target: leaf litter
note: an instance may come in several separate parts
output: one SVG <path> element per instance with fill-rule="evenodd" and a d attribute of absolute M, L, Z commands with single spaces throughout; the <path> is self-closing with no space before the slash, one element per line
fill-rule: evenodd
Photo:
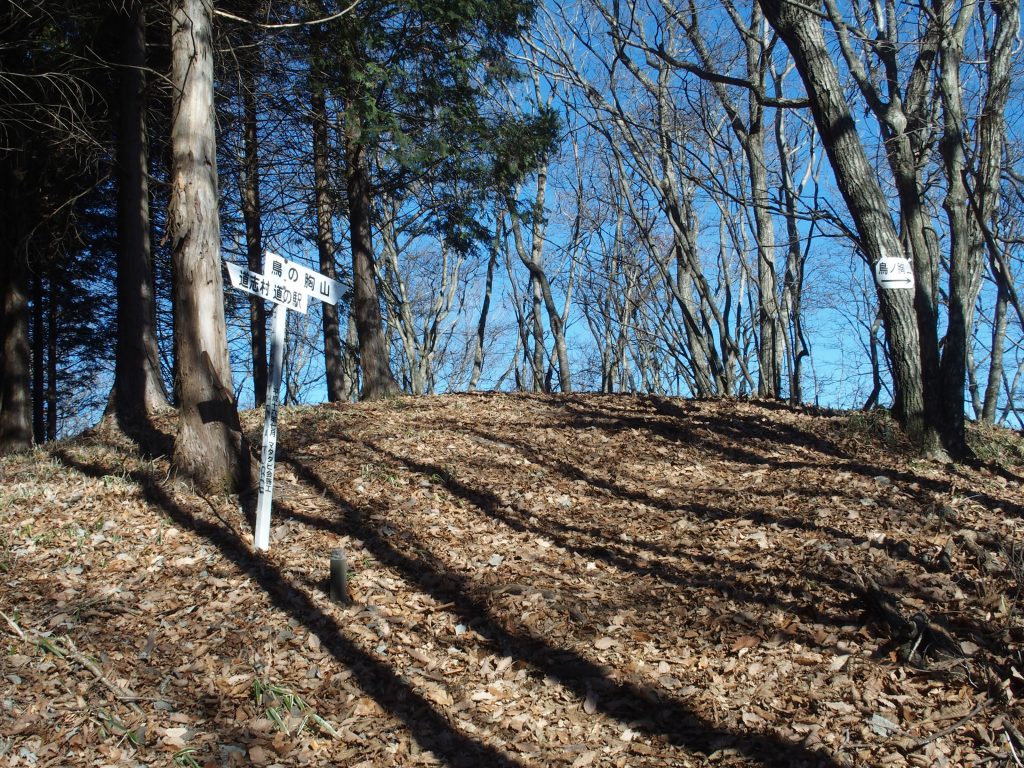
<path fill-rule="evenodd" d="M 171 477 L 165 457 L 145 457 L 110 427 L 0 462 L 0 626 L 5 646 L 0 668 L 0 762 L 7 765 L 687 766 L 968 766 L 1021 764 L 1022 640 L 1020 581 L 1024 568 L 1022 466 L 1007 460 L 959 467 L 909 458 L 880 417 L 804 410 L 761 401 L 703 401 L 600 395 L 547 396 L 480 394 L 282 409 L 270 553 L 253 552 L 247 499 L 202 497 Z M 338 547 L 348 558 L 351 605 L 329 600 L 329 553 Z M 243 414 L 254 443 L 259 441 L 260 413 Z"/>

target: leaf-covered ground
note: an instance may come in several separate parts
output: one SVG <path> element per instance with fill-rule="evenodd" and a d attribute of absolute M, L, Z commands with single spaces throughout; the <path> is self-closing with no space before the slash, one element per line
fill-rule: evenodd
<path fill-rule="evenodd" d="M 738 766 L 1021 766 L 1024 619 L 1018 579 L 1024 575 L 1024 470 L 1006 454 L 971 468 L 909 460 L 880 417 L 806 412 L 771 403 L 597 396 L 543 397 L 493 394 L 393 400 L 385 403 L 282 410 L 271 552 L 258 555 L 238 499 L 203 498 L 169 477 L 165 459 L 140 456 L 122 436 L 107 429 L 0 463 L 0 632 L 0 764 L 15 766 L 169 765 Z M 338 547 L 348 556 L 352 604 L 338 606 L 328 595 L 330 552 Z M 253 412 L 246 421 L 257 443 L 261 416 Z"/>

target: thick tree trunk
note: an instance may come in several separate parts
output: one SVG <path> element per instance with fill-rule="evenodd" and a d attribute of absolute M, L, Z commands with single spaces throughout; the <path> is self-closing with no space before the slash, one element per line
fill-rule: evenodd
<path fill-rule="evenodd" d="M 818 18 L 804 7 L 781 0 L 759 0 L 765 15 L 787 46 L 804 83 L 814 118 L 839 188 L 856 226 L 864 254 L 872 265 L 885 256 L 903 255 L 903 249 L 890 216 L 887 203 L 862 146 L 834 64 L 828 51 Z M 912 293 L 907 290 L 879 290 L 878 297 L 884 323 L 895 393 L 894 411 L 899 423 L 925 452 L 939 452 L 941 445 L 934 403 L 926 403 L 921 363 L 921 349 Z"/>
<path fill-rule="evenodd" d="M 968 455 L 965 433 L 965 406 L 964 402 L 967 362 L 967 346 L 972 323 L 973 303 L 971 292 L 972 267 L 967 195 L 964 180 L 965 167 L 963 126 L 964 114 L 959 72 L 963 53 L 963 35 L 967 33 L 965 19 L 971 18 L 973 5 L 960 8 L 955 31 L 952 3 L 943 3 L 942 12 L 949 15 L 941 21 L 948 31 L 940 48 L 938 85 L 943 107 L 943 133 L 938 144 L 946 168 L 947 190 L 943 204 L 949 225 L 949 283 L 947 328 L 941 363 L 941 421 L 946 448 L 956 457 Z"/>
<path fill-rule="evenodd" d="M 312 100 L 313 158 L 316 216 L 316 236 L 321 273 L 335 280 L 337 275 L 333 220 L 334 208 L 330 190 L 328 124 L 325 95 L 321 86 L 314 82 Z M 346 386 L 344 370 L 344 358 L 341 344 L 339 311 L 337 306 L 324 303 L 322 308 L 327 394 L 329 402 L 338 402 L 346 398 Z"/>
<path fill-rule="evenodd" d="M 31 371 L 31 355 L 29 335 L 28 273 L 20 257 L 13 253 L 4 253 L 3 260 L 9 265 L 6 274 L 0 275 L 0 353 L 0 455 L 30 449 L 32 444 Z M 0 234 L 6 244 L 6 238 Z"/>
<path fill-rule="evenodd" d="M 223 303 L 214 122 L 212 3 L 208 0 L 175 0 L 172 7 L 172 85 L 176 94 L 171 133 L 172 159 L 169 215 L 176 322 L 175 345 L 181 401 L 179 425 L 174 447 L 174 463 L 178 471 L 192 478 L 206 492 L 227 492 L 248 489 L 252 482 L 250 449 L 241 431 L 232 392 Z"/>
<path fill-rule="evenodd" d="M 256 94 L 257 80 L 255 68 L 258 60 L 256 56 L 245 56 L 243 66 L 242 81 L 244 158 L 242 180 L 241 199 L 246 238 L 247 263 L 250 270 L 258 274 L 263 272 L 262 210 L 260 195 L 259 147 Z M 265 405 L 268 379 L 267 336 L 267 318 L 265 302 L 261 297 L 250 296 L 250 345 L 253 370 L 254 404 L 258 407 Z"/>
<path fill-rule="evenodd" d="M 375 279 L 372 243 L 370 185 L 368 163 L 362 140 L 361 120 L 353 111 L 346 118 L 346 176 L 349 207 L 350 237 L 353 266 L 353 311 L 359 344 L 359 354 L 362 372 L 362 391 L 360 397 L 364 400 L 379 400 L 399 394 L 401 390 L 390 369 L 389 347 L 383 331 L 381 311 Z"/>
<path fill-rule="evenodd" d="M 114 384 L 106 411 L 114 414 L 122 426 L 140 426 L 150 414 L 168 405 L 161 375 L 156 330 L 155 292 L 151 251 L 148 176 L 148 145 L 145 104 L 146 70 L 145 18 L 141 0 L 134 0 L 118 16 L 122 29 L 122 66 L 118 69 L 120 80 L 120 108 L 117 125 L 118 231 L 117 315 L 118 326 Z"/>
<path fill-rule="evenodd" d="M 1013 80 L 1013 56 L 1020 30 L 1020 0 L 1005 0 L 989 4 L 997 17 L 996 28 L 992 40 L 988 71 L 988 85 L 981 117 L 978 122 L 977 137 L 979 156 L 974 198 L 974 220 L 977 234 L 975 239 L 984 244 L 990 240 L 989 235 L 998 225 L 1001 192 L 1000 181 L 1006 132 L 1005 112 Z M 992 332 L 991 357 L 981 416 L 984 421 L 991 423 L 995 420 L 999 392 L 1003 374 L 1003 360 L 1007 324 L 1008 274 L 1000 274 L 997 269 L 996 280 L 998 290 Z"/>

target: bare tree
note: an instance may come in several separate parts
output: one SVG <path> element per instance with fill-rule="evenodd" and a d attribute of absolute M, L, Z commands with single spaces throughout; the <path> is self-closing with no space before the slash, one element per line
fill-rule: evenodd
<path fill-rule="evenodd" d="M 486 341 L 487 327 L 494 286 L 494 276 L 499 257 L 506 233 L 503 231 L 505 218 L 503 210 L 497 209 L 495 231 L 488 248 L 488 255 L 484 287 L 476 329 L 473 339 L 472 366 L 471 373 L 467 387 L 468 391 L 473 392 L 478 386 L 484 367 L 486 355 Z"/>
<path fill-rule="evenodd" d="M 378 206 L 380 217 L 380 252 L 376 264 L 378 281 L 384 301 L 388 329 L 398 340 L 398 363 L 406 392 L 417 395 L 434 393 L 447 341 L 460 308 L 459 296 L 463 294 L 465 254 L 454 249 L 442 239 L 435 238 L 420 230 L 421 220 L 431 205 L 431 200 L 420 198 L 411 214 L 403 216 L 400 210 L 402 202 L 388 195 Z"/>
<path fill-rule="evenodd" d="M 887 202 L 858 134 L 836 69 L 828 50 L 819 17 L 805 7 L 782 0 L 759 0 L 766 16 L 787 46 L 804 83 L 818 130 L 829 157 L 838 186 L 857 229 L 860 247 L 872 264 L 889 255 L 903 255 L 903 246 L 889 213 Z M 922 349 L 913 298 L 905 291 L 880 290 L 878 296 L 883 315 L 895 391 L 894 409 L 898 419 L 910 435 L 929 451 L 942 450 L 933 400 L 926 403 L 922 370 Z M 927 281 L 917 280 L 919 286 Z"/>

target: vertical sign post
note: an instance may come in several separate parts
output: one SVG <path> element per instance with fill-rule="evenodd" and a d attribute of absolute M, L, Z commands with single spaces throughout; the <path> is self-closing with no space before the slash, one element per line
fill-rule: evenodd
<path fill-rule="evenodd" d="M 276 453 L 279 392 L 282 377 L 288 310 L 306 312 L 308 298 L 314 298 L 333 305 L 342 297 L 343 290 L 341 284 L 331 278 L 289 261 L 268 251 L 265 258 L 263 276 L 237 264 L 225 262 L 232 286 L 247 293 L 269 300 L 275 304 L 272 315 L 271 360 L 267 392 L 254 541 L 256 550 L 268 551 Z"/>
<path fill-rule="evenodd" d="M 259 478 L 259 487 L 254 538 L 254 545 L 257 550 L 268 550 L 276 452 L 280 384 L 282 378 L 283 360 L 287 322 L 287 310 L 284 304 L 275 304 L 272 314 L 271 361 L 265 404 L 265 416 Z"/>

